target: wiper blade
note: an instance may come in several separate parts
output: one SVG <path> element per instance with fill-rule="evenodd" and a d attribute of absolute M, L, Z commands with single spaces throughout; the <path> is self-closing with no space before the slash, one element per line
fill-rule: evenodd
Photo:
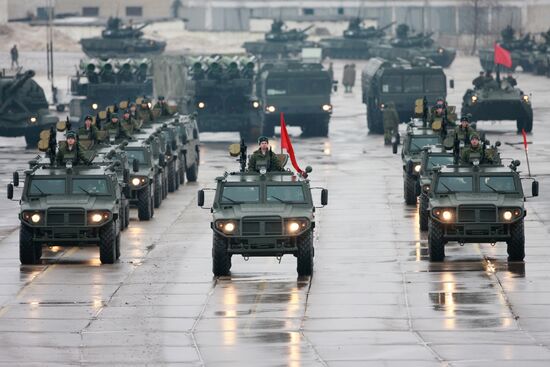
<path fill-rule="evenodd" d="M 499 190 L 498 190 L 492 186 L 486 183 L 483 184 L 494 192 L 497 193 L 499 192 Z"/>
<path fill-rule="evenodd" d="M 440 185 L 444 186 L 447 190 L 447 192 L 452 192 L 454 191 L 449 188 L 451 187 L 449 187 L 445 184 L 443 182 L 439 182 Z"/>
<path fill-rule="evenodd" d="M 35 184 L 32 185 L 32 186 L 37 189 L 40 193 L 40 195 L 45 196 L 46 194 Z"/>
<path fill-rule="evenodd" d="M 239 203 L 239 202 L 232 199 L 224 195 L 223 197 L 222 195 L 222 198 L 227 200 L 231 202 L 232 203 Z"/>
<path fill-rule="evenodd" d="M 267 198 L 273 198 L 277 200 L 282 203 L 285 203 L 285 201 L 275 196 L 272 195 Z"/>
<path fill-rule="evenodd" d="M 80 186 L 78 186 L 78 189 L 82 190 L 82 191 L 88 195 L 91 195 L 89 191 L 86 190 Z"/>

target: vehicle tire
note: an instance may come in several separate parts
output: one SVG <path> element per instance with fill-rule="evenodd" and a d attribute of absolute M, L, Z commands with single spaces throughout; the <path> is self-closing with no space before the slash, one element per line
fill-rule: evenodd
<path fill-rule="evenodd" d="M 522 129 L 525 129 L 526 132 L 531 132 L 533 127 L 533 121 L 532 117 L 523 117 L 525 118 L 518 119 L 517 122 L 517 129 L 518 133 L 521 133 Z"/>
<path fill-rule="evenodd" d="M 429 254 L 429 258 L 431 262 L 440 262 L 444 260 L 445 254 L 445 242 L 443 238 L 444 234 L 442 225 L 435 221 L 430 218 L 428 228 L 428 240 Z"/>
<path fill-rule="evenodd" d="M 163 174 L 162 181 L 162 198 L 164 199 L 167 197 L 168 193 L 168 172 L 165 172 L 165 174 Z"/>
<path fill-rule="evenodd" d="M 316 128 L 313 135 L 321 137 L 328 137 L 329 131 L 329 119 L 326 119 L 320 123 Z"/>
<path fill-rule="evenodd" d="M 510 225 L 510 238 L 507 242 L 508 261 L 523 261 L 525 256 L 525 244 L 524 227 L 524 223 L 523 219 L 518 222 Z"/>
<path fill-rule="evenodd" d="M 198 163 L 196 162 L 194 162 L 192 166 L 187 169 L 186 172 L 187 180 L 190 182 L 196 182 L 198 177 Z"/>
<path fill-rule="evenodd" d="M 296 240 L 298 241 L 297 245 L 298 249 L 297 254 L 297 272 L 299 276 L 311 276 L 313 273 L 314 262 L 313 259 L 314 254 L 313 241 L 313 231 L 311 230 L 302 235 Z"/>
<path fill-rule="evenodd" d="M 26 265 L 31 265 L 38 264 L 40 260 L 40 257 L 36 255 L 41 255 L 41 251 L 42 249 L 41 245 L 37 245 L 33 243 L 33 233 L 31 229 L 25 225 L 21 224 L 20 228 L 19 239 L 19 252 L 20 260 L 21 264 Z M 41 248 L 37 252 L 37 246 Z"/>
<path fill-rule="evenodd" d="M 137 202 L 138 210 L 138 217 L 140 221 L 146 221 L 151 219 L 152 215 L 152 208 L 150 196 L 150 186 L 147 186 L 138 191 L 138 204 Z"/>
<path fill-rule="evenodd" d="M 427 231 L 428 229 L 429 214 L 428 209 L 428 198 L 425 194 L 421 194 L 419 198 L 419 227 L 421 231 Z"/>
<path fill-rule="evenodd" d="M 120 232 L 116 237 L 116 259 L 118 260 L 120 257 L 121 253 L 120 249 L 121 239 Z"/>
<path fill-rule="evenodd" d="M 129 225 L 130 221 L 130 206 L 128 203 L 125 207 L 125 227 L 126 229 Z"/>
<path fill-rule="evenodd" d="M 404 198 L 407 205 L 415 205 L 417 201 L 417 180 L 413 177 L 407 174 L 405 174 L 404 181 Z"/>
<path fill-rule="evenodd" d="M 184 156 L 181 156 L 178 162 L 178 178 L 179 184 L 180 186 L 184 184 L 185 182 L 185 165 L 186 165 Z"/>
<path fill-rule="evenodd" d="M 100 260 L 102 264 L 113 264 L 116 260 L 117 244 L 116 221 L 111 221 L 99 229 L 99 235 L 100 241 L 99 246 L 100 256 Z"/>
<path fill-rule="evenodd" d="M 173 162 L 169 164 L 168 169 L 168 183 L 167 181 L 168 188 L 168 192 L 172 193 L 173 192 L 175 191 L 176 174 L 174 162 Z"/>
<path fill-rule="evenodd" d="M 271 121 L 264 121 L 263 127 L 262 130 L 262 135 L 269 137 L 270 137 L 274 136 L 275 126 Z"/>
<path fill-rule="evenodd" d="M 212 257 L 213 263 L 212 271 L 215 276 L 226 276 L 230 274 L 231 264 L 231 256 L 228 251 L 227 247 L 227 243 L 226 239 L 218 234 L 214 233 L 213 238 Z"/>
<path fill-rule="evenodd" d="M 119 213 L 119 217 L 118 222 L 120 229 L 120 231 L 124 231 L 125 227 L 125 221 L 126 223 L 125 214 L 126 214 L 124 209 L 125 208 L 121 207 Z"/>
<path fill-rule="evenodd" d="M 154 187 L 154 208 L 159 208 L 162 202 L 162 185 L 160 181 L 158 174 L 155 178 Z"/>

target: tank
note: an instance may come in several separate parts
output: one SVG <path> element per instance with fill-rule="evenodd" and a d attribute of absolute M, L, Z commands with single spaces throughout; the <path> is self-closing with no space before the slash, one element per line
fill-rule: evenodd
<path fill-rule="evenodd" d="M 391 27 L 395 23 L 391 23 L 381 28 L 377 28 L 372 26 L 367 28 L 363 26 L 361 18 L 355 18 L 349 21 L 348 29 L 343 31 L 343 35 L 340 37 L 320 39 L 319 43 L 323 50 L 323 56 L 338 59 L 367 59 L 370 57 L 369 50 L 372 46 L 380 43 L 385 34 L 385 30 Z"/>
<path fill-rule="evenodd" d="M 43 89 L 37 83 L 33 78 L 35 73 L 32 69 L 25 72 L 7 76 L 4 72 L 0 74 L 0 136 L 12 137 L 25 136 L 26 143 L 29 148 L 35 148 L 40 138 L 39 136 L 41 131 L 57 124 L 58 118 L 50 113 L 48 109 L 49 105 Z"/>
<path fill-rule="evenodd" d="M 534 45 L 534 49 L 531 53 L 529 57 L 529 62 L 532 66 L 532 70 L 534 74 L 539 75 L 545 75 L 550 76 L 550 28 L 549 30 L 540 34 L 542 41 Z"/>
<path fill-rule="evenodd" d="M 503 71 L 512 72 L 519 66 L 521 66 L 523 70 L 529 72 L 533 71 L 534 65 L 531 56 L 535 48 L 535 44 L 530 34 L 526 34 L 523 38 L 515 38 L 515 30 L 510 26 L 508 26 L 501 31 L 501 39 L 498 43 L 506 50 L 510 51 L 512 59 L 512 68 L 502 68 Z M 494 60 L 494 52 L 493 48 L 489 48 L 485 49 L 480 49 L 479 54 L 480 64 L 485 71 L 492 71 L 495 69 Z"/>
<path fill-rule="evenodd" d="M 304 29 L 285 29 L 284 21 L 278 20 L 274 20 L 269 31 L 264 36 L 264 40 L 245 42 L 242 46 L 248 53 L 258 57 L 271 59 L 283 57 L 288 57 L 298 55 L 304 47 L 314 47 L 315 43 L 307 41 L 308 36 L 306 32 L 314 26 L 311 25 Z"/>
<path fill-rule="evenodd" d="M 115 57 L 142 57 L 148 55 L 159 54 L 165 51 L 166 42 L 143 38 L 143 33 L 141 30 L 150 23 L 145 23 L 139 26 L 128 25 L 124 25 L 121 19 L 112 17 L 108 20 L 106 28 L 102 32 L 101 37 L 85 38 L 80 40 L 84 54 L 90 57 L 108 58 Z"/>
<path fill-rule="evenodd" d="M 445 68 L 449 67 L 455 59 L 456 54 L 456 50 L 449 48 L 445 48 L 436 44 L 432 37 L 433 33 L 420 33 L 410 34 L 408 25 L 404 24 L 399 24 L 396 30 L 396 37 L 392 39 L 387 43 L 375 46 L 371 48 L 370 53 L 372 57 L 380 57 L 388 59 L 395 59 L 400 58 L 410 60 L 419 57 L 423 57 L 432 60 L 435 64 Z"/>

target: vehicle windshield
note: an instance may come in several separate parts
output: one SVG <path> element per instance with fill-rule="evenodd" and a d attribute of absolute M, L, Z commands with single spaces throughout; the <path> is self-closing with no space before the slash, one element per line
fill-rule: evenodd
<path fill-rule="evenodd" d="M 145 154 L 144 150 L 127 150 L 127 156 L 130 164 L 132 164 L 133 160 L 137 160 L 138 161 L 140 165 L 142 165 L 146 164 Z"/>
<path fill-rule="evenodd" d="M 473 192 L 473 180 L 472 176 L 440 176 L 435 190 L 436 193 L 442 193 L 465 192 Z"/>
<path fill-rule="evenodd" d="M 37 179 L 33 178 L 29 184 L 28 196 L 63 195 L 66 193 L 66 182 L 65 178 L 47 178 Z"/>
<path fill-rule="evenodd" d="M 278 96 L 287 95 L 291 96 L 306 95 L 324 95 L 330 93 L 330 83 L 328 78 L 294 78 L 289 80 L 283 79 L 268 79 L 266 86 L 266 92 L 267 96 Z"/>
<path fill-rule="evenodd" d="M 72 188 L 71 193 L 74 194 L 99 195 L 109 195 L 109 189 L 108 184 L 106 178 L 76 178 L 72 180 Z"/>
<path fill-rule="evenodd" d="M 239 203 L 252 203 L 259 202 L 260 194 L 259 196 L 260 191 L 259 186 L 254 186 L 248 185 L 246 186 L 225 186 L 221 194 L 220 202 L 225 204 L 232 203 L 230 204 Z"/>
<path fill-rule="evenodd" d="M 438 167 L 449 165 L 452 165 L 454 162 L 454 158 L 451 154 L 450 156 L 429 156 L 427 163 L 427 169 L 432 169 Z"/>
<path fill-rule="evenodd" d="M 439 139 L 440 139 L 438 135 L 434 135 L 432 136 L 412 136 L 410 139 L 409 151 L 413 153 L 416 152 L 420 152 L 424 146 L 435 145 L 439 143 Z"/>
<path fill-rule="evenodd" d="M 402 77 L 399 75 L 396 75 L 392 76 L 386 76 L 382 78 L 382 82 L 381 84 L 383 93 L 401 93 L 402 91 Z"/>
<path fill-rule="evenodd" d="M 446 92 L 446 86 L 445 77 L 442 75 L 426 75 L 424 78 L 424 82 L 425 92 L 428 93 L 442 93 Z"/>
<path fill-rule="evenodd" d="M 272 202 L 295 203 L 301 203 L 305 202 L 304 192 L 302 186 L 294 185 L 267 185 L 266 196 L 267 202 Z"/>
<path fill-rule="evenodd" d="M 494 192 L 509 193 L 513 193 L 518 191 L 515 183 L 514 177 L 510 176 L 480 176 L 480 192 Z"/>

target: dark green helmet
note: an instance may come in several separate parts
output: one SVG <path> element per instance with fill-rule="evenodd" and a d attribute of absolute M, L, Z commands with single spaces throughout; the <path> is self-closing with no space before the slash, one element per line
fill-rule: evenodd
<path fill-rule="evenodd" d="M 75 131 L 71 130 L 66 133 L 66 139 L 72 138 L 76 139 L 76 137 L 77 135 Z"/>
<path fill-rule="evenodd" d="M 258 144 L 260 144 L 265 141 L 265 142 L 269 142 L 268 138 L 265 136 L 260 136 L 258 139 Z"/>

